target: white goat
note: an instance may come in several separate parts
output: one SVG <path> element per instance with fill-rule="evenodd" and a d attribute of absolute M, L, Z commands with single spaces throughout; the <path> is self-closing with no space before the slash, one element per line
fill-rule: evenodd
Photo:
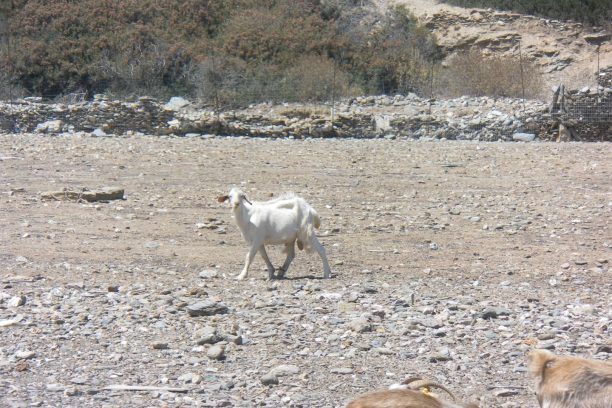
<path fill-rule="evenodd" d="M 231 188 L 229 195 L 217 197 L 220 203 L 229 200 L 237 224 L 244 238 L 250 246 L 242 272 L 237 277 L 238 281 L 244 279 L 248 276 L 248 270 L 258 250 L 267 265 L 269 279 L 274 279 L 275 268 L 270 261 L 265 249 L 265 245 L 277 245 L 284 244 L 287 256 L 283 265 L 278 271 L 278 279 L 282 278 L 295 257 L 295 245 L 296 241 L 300 250 L 304 249 L 309 251 L 316 250 L 323 261 L 324 278 L 329 278 L 331 273 L 325 250 L 316 237 L 314 229 L 320 227 L 320 219 L 316 211 L 303 199 L 294 195 L 288 195 L 265 202 L 252 202 L 248 200 L 244 192 L 236 188 Z"/>

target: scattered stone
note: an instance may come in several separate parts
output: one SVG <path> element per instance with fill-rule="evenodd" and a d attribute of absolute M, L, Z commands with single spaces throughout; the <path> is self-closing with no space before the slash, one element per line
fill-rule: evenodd
<path fill-rule="evenodd" d="M 481 313 L 481 317 L 486 320 L 488 319 L 492 319 L 496 318 L 500 316 L 505 316 L 509 315 L 509 311 L 507 309 L 495 307 L 488 307 Z"/>
<path fill-rule="evenodd" d="M 65 189 L 57 191 L 49 191 L 41 193 L 41 200 L 62 200 L 79 201 L 81 200 L 89 202 L 117 200 L 124 198 L 124 189 L 113 187 L 104 187 L 99 190 L 90 190 L 76 191 Z"/>
<path fill-rule="evenodd" d="M 280 365 L 275 367 L 270 370 L 269 374 L 273 375 L 277 377 L 281 377 L 293 375 L 297 374 L 300 372 L 300 368 L 298 366 L 294 365 Z"/>
<path fill-rule="evenodd" d="M 439 349 L 435 352 L 430 354 L 429 357 L 429 361 L 433 363 L 440 362 L 448 361 L 452 359 L 450 352 L 450 350 L 446 347 L 444 347 Z"/>
<path fill-rule="evenodd" d="M 204 301 L 195 303 L 187 306 L 186 309 L 189 315 L 193 317 L 202 316 L 211 316 L 219 314 L 225 314 L 229 311 L 228 307 L 223 304 L 219 302 L 215 302 L 210 300 L 206 300 Z"/>
<path fill-rule="evenodd" d="M 168 343 L 164 342 L 155 342 L 152 344 L 152 348 L 158 350 L 163 350 L 168 349 Z"/>
<path fill-rule="evenodd" d="M 218 272 L 214 270 L 204 270 L 200 272 L 198 276 L 203 279 L 208 279 L 215 278 L 218 276 Z"/>
<path fill-rule="evenodd" d="M 91 132 L 91 136 L 96 137 L 104 137 L 108 136 L 106 132 L 100 128 L 96 128 Z"/>
<path fill-rule="evenodd" d="M 494 391 L 494 395 L 497 397 L 507 397 L 514 396 L 519 394 L 519 390 L 515 389 L 511 389 L 501 388 L 503 389 L 498 389 Z"/>
<path fill-rule="evenodd" d="M 525 133 L 515 133 L 512 135 L 512 139 L 516 141 L 529 142 L 530 142 L 534 141 L 536 136 L 535 134 Z"/>
<path fill-rule="evenodd" d="M 23 350 L 21 351 L 17 351 L 14 355 L 16 359 L 20 359 L 27 360 L 35 357 L 36 356 L 36 352 L 31 351 L 27 350 Z"/>
<path fill-rule="evenodd" d="M 351 329 L 352 330 L 358 333 L 362 333 L 371 332 L 373 329 L 371 324 L 368 319 L 361 317 L 355 319 L 351 321 L 349 325 Z"/>
<path fill-rule="evenodd" d="M 171 97 L 169 101 L 164 106 L 164 108 L 168 110 L 177 111 L 189 105 L 191 103 L 182 97 L 178 97 L 174 96 L 176 97 Z"/>
<path fill-rule="evenodd" d="M 216 328 L 208 326 L 198 330 L 193 334 L 196 339 L 196 343 L 199 345 L 208 344 L 214 344 L 224 339 L 218 334 L 218 333 Z"/>
<path fill-rule="evenodd" d="M 209 359 L 216 360 L 224 360 L 225 358 L 225 346 L 221 345 L 214 345 L 209 348 L 207 352 L 207 356 Z"/>
<path fill-rule="evenodd" d="M 35 133 L 57 133 L 61 132 L 64 124 L 61 120 L 57 119 L 59 120 L 51 120 L 38 124 L 34 130 Z"/>
<path fill-rule="evenodd" d="M 269 373 L 263 376 L 262 376 L 260 380 L 261 380 L 262 384 L 267 385 L 274 385 L 279 384 L 279 380 L 278 377 L 272 374 Z"/>
<path fill-rule="evenodd" d="M 26 304 L 26 297 L 23 295 L 19 296 L 17 296 L 12 298 L 7 302 L 7 306 L 10 307 L 18 307 L 22 306 Z"/>
<path fill-rule="evenodd" d="M 329 371 L 334 374 L 348 375 L 354 373 L 354 369 L 353 369 L 349 367 L 339 367 L 337 368 L 333 368 Z"/>

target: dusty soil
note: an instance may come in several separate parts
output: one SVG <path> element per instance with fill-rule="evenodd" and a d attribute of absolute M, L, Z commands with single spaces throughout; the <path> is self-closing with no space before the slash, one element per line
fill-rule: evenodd
<path fill-rule="evenodd" d="M 34 135 L 0 135 L 0 406 L 116 407 L 121 406 L 269 406 L 342 407 L 351 397 L 419 373 L 450 386 L 463 400 L 478 400 L 483 407 L 537 407 L 525 366 L 525 353 L 532 347 L 546 347 L 558 352 L 607 359 L 610 351 L 611 287 L 610 270 L 611 144 L 539 144 L 354 140 L 275 140 L 224 139 L 45 137 Z M 257 201 L 287 190 L 303 195 L 319 212 L 323 222 L 319 235 L 332 265 L 333 279 L 323 280 L 321 263 L 316 254 L 298 253 L 286 280 L 268 282 L 263 261 L 257 256 L 248 281 L 235 281 L 247 249 L 227 207 L 214 199 L 236 184 Z M 90 203 L 41 200 L 41 191 L 98 187 L 124 187 L 126 200 Z M 206 300 L 223 303 L 229 310 L 225 314 L 191 317 L 187 307 Z M 149 391 L 106 390 L 112 384 L 160 387 Z M 284 257 L 277 248 L 268 252 L 277 266 Z"/>

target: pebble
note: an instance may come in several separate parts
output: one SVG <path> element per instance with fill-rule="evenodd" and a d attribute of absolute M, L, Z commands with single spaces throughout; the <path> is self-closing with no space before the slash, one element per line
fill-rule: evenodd
<path fill-rule="evenodd" d="M 272 374 L 268 373 L 261 377 L 261 380 L 262 384 L 267 385 L 274 385 L 279 384 L 279 380 L 278 377 Z"/>
<path fill-rule="evenodd" d="M 507 309 L 495 307 L 490 307 L 486 309 L 481 313 L 481 317 L 486 320 L 487 319 L 492 319 L 496 318 L 500 316 L 505 316 L 509 315 L 509 311 Z"/>
<path fill-rule="evenodd" d="M 31 351 L 27 350 L 20 350 L 22 351 L 17 351 L 14 355 L 16 359 L 21 359 L 25 360 L 33 358 L 36 356 L 36 352 Z"/>
<path fill-rule="evenodd" d="M 19 296 L 16 296 L 12 298 L 7 302 L 7 306 L 10 307 L 19 307 L 25 305 L 26 301 L 26 297 L 23 295 Z"/>
<path fill-rule="evenodd" d="M 210 316 L 220 314 L 225 314 L 229 311 L 228 307 L 221 303 L 208 300 L 203 301 L 195 303 L 187 306 L 186 310 L 190 316 L 194 317 L 201 316 Z"/>
<path fill-rule="evenodd" d="M 298 374 L 300 372 L 300 368 L 298 366 L 294 365 L 278 365 L 270 370 L 269 374 L 273 375 L 277 377 L 281 377 L 286 376 Z"/>
<path fill-rule="evenodd" d="M 372 324 L 365 318 L 361 317 L 353 320 L 349 323 L 350 328 L 354 331 L 358 333 L 362 333 L 371 332 L 373 329 Z"/>
<path fill-rule="evenodd" d="M 208 349 L 207 353 L 207 357 L 212 360 L 224 360 L 226 356 L 225 355 L 225 346 L 221 345 L 213 345 Z"/>
<path fill-rule="evenodd" d="M 163 350 L 168 349 L 168 343 L 164 342 L 156 342 L 152 343 L 152 348 L 158 350 Z"/>
<path fill-rule="evenodd" d="M 202 270 L 198 275 L 200 278 L 205 279 L 210 279 L 215 278 L 218 276 L 218 272 L 214 270 Z"/>
<path fill-rule="evenodd" d="M 501 388 L 503 389 L 498 389 L 494 391 L 494 395 L 497 397 L 507 397 L 514 396 L 519 394 L 519 390 L 515 389 L 509 389 Z"/>
<path fill-rule="evenodd" d="M 339 367 L 337 368 L 333 368 L 329 371 L 334 374 L 340 374 L 344 375 L 353 374 L 355 370 L 349 367 Z"/>
<path fill-rule="evenodd" d="M 450 352 L 450 351 L 447 347 L 443 347 L 434 352 L 429 355 L 429 361 L 433 363 L 440 362 L 448 361 L 452 359 Z"/>

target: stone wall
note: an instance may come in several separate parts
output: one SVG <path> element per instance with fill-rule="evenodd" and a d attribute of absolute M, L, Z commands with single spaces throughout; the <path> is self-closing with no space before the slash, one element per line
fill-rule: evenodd
<path fill-rule="evenodd" d="M 586 87 L 579 90 L 567 90 L 563 87 L 559 87 L 555 92 L 551 106 L 551 116 L 559 125 L 558 140 L 605 141 L 612 141 L 612 88 L 603 86 L 608 83 L 610 78 L 602 74 L 598 79 L 600 84 L 596 90 Z"/>
<path fill-rule="evenodd" d="M 258 104 L 245 109 L 216 113 L 208 107 L 200 106 L 180 98 L 173 98 L 168 104 L 145 97 L 132 102 L 107 100 L 99 94 L 90 102 L 71 104 L 49 104 L 35 98 L 29 98 L 10 104 L 0 102 L 0 125 L 6 133 L 45 133 L 50 134 L 84 132 L 96 136 L 134 134 L 191 136 L 222 135 L 232 136 L 304 138 L 308 137 L 405 138 L 496 141 L 501 140 L 554 140 L 558 139 L 559 117 L 548 112 L 548 105 L 542 102 L 507 98 L 467 97 L 445 100 L 429 100 L 410 95 L 360 97 L 342 101 L 334 105 L 334 109 L 328 104 Z"/>

